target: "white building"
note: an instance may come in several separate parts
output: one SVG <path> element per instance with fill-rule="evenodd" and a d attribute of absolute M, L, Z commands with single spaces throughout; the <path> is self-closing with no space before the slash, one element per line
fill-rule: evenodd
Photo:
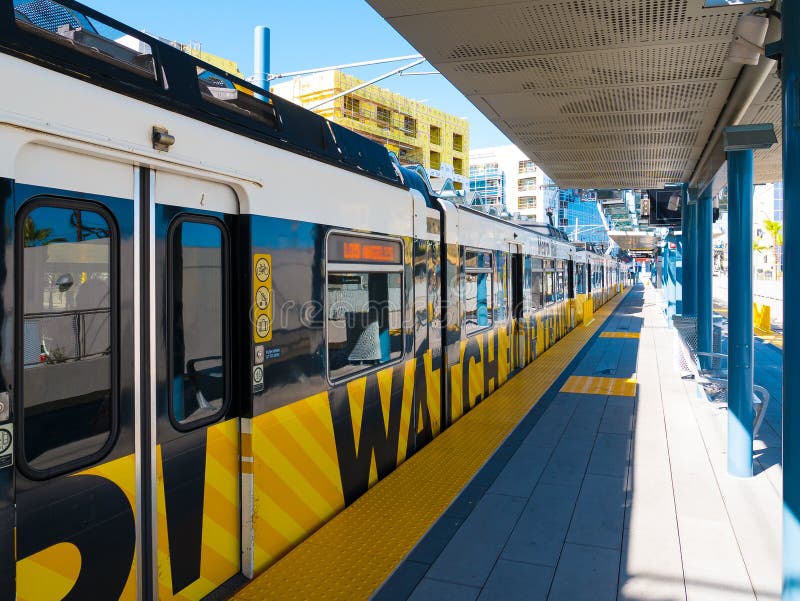
<path fill-rule="evenodd" d="M 548 190 L 553 191 L 553 183 L 538 166 L 513 144 L 503 146 L 470 150 L 470 189 L 480 193 L 491 205 L 504 204 L 507 211 L 512 214 L 518 214 L 540 222 L 547 221 L 545 210 L 545 195 Z"/>

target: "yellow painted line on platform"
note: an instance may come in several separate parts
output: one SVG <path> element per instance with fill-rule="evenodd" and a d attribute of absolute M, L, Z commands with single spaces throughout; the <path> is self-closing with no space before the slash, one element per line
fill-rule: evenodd
<path fill-rule="evenodd" d="M 765 342 L 777 347 L 783 350 L 783 335 L 780 333 L 764 331 L 759 328 L 754 328 L 754 332 L 755 336 L 761 339 Z"/>
<path fill-rule="evenodd" d="M 634 339 L 639 339 L 641 335 L 637 332 L 615 332 L 607 331 L 601 333 L 600 336 L 602 338 L 611 338 Z"/>
<path fill-rule="evenodd" d="M 238 601 L 302 599 L 349 600 L 367 599 L 384 581 L 446 509 L 454 499 L 604 323 L 614 309 L 627 295 L 627 290 L 596 311 L 596 323 L 588 327 L 577 328 L 463 417 L 305 541 L 230 599 Z"/>
<path fill-rule="evenodd" d="M 603 395 L 626 396 L 635 396 L 636 392 L 636 382 L 635 378 L 617 378 L 585 376 L 570 376 L 560 392 Z"/>

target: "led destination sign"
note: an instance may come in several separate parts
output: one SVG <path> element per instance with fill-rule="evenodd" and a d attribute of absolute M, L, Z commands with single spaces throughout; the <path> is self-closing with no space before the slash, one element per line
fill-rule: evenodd
<path fill-rule="evenodd" d="M 400 242 L 395 241 L 337 234 L 332 234 L 328 241 L 328 262 L 387 264 L 398 264 L 402 263 Z"/>

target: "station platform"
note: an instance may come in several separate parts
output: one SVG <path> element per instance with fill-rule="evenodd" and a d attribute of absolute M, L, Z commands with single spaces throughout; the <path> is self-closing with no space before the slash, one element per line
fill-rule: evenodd
<path fill-rule="evenodd" d="M 698 396 L 695 383 L 681 378 L 674 360 L 673 331 L 668 328 L 661 291 L 641 283 L 601 308 L 590 326 L 579 327 L 267 571 L 231 597 L 236 600 L 289 599 L 461 600 L 478 599 L 579 601 L 630 600 L 709 600 L 780 599 L 781 583 L 780 350 L 765 343 L 756 346 L 756 380 L 774 395 L 755 448 L 757 474 L 741 481 L 727 476 L 725 458 L 727 416 L 725 409 Z"/>

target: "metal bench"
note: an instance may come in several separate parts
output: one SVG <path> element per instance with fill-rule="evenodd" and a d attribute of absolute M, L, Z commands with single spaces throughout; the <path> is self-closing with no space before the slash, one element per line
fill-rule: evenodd
<path fill-rule="evenodd" d="M 673 316 L 673 323 L 676 334 L 677 357 L 682 379 L 693 379 L 701 388 L 710 401 L 727 406 L 728 398 L 728 369 L 724 366 L 727 361 L 727 354 L 719 352 L 721 344 L 722 324 L 715 324 L 715 334 L 713 338 L 713 352 L 701 352 L 697 350 L 697 329 L 696 318 L 683 316 Z M 754 420 L 753 435 L 757 436 L 766 413 L 770 398 L 770 394 L 764 387 L 754 384 L 753 389 Z M 699 357 L 710 357 L 712 367 L 708 369 L 701 368 Z"/>

